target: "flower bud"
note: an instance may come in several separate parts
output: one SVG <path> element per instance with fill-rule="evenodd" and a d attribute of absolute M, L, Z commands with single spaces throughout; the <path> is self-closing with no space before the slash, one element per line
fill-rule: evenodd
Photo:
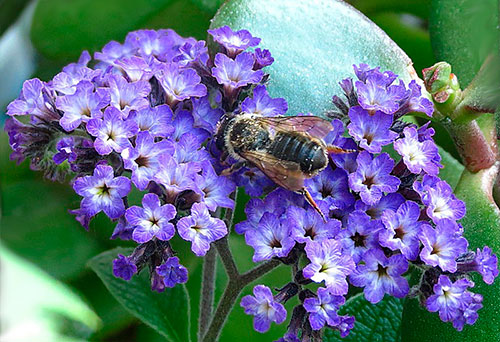
<path fill-rule="evenodd" d="M 435 102 L 440 103 L 447 102 L 450 96 L 460 90 L 459 83 L 456 76 L 451 71 L 451 65 L 445 62 L 439 62 L 431 67 L 422 70 L 423 74 L 424 83 L 427 90 L 432 96 Z"/>

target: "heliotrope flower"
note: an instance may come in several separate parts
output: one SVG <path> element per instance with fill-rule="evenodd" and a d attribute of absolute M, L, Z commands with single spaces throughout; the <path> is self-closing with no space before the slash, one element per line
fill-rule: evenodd
<path fill-rule="evenodd" d="M 175 62 L 182 66 L 193 66 L 197 61 L 202 65 L 206 65 L 209 58 L 208 49 L 204 41 L 197 41 L 198 42 L 194 43 L 187 42 L 179 48 L 179 54 L 173 58 L 173 62 Z"/>
<path fill-rule="evenodd" d="M 337 296 L 331 295 L 328 289 L 320 287 L 317 292 L 317 297 L 305 298 L 303 305 L 307 312 L 309 312 L 309 321 L 313 330 L 319 330 L 325 325 L 334 326 L 341 322 L 337 312 L 338 308 L 346 302 L 343 296 Z"/>
<path fill-rule="evenodd" d="M 228 26 L 223 26 L 215 29 L 209 30 L 208 29 L 208 33 L 212 36 L 215 41 L 225 48 L 227 53 L 231 58 L 250 47 L 254 47 L 260 43 L 260 39 L 252 36 L 249 31 L 245 30 L 240 30 L 235 32 Z"/>
<path fill-rule="evenodd" d="M 436 225 L 441 219 L 459 220 L 465 216 L 465 203 L 454 196 L 451 187 L 444 181 L 440 181 L 433 187 L 428 187 L 424 189 L 428 191 L 422 198 L 423 204 L 427 206 L 426 212 Z"/>
<path fill-rule="evenodd" d="M 124 176 L 114 177 L 114 173 L 112 167 L 108 165 L 97 165 L 92 176 L 86 176 L 77 178 L 73 184 L 73 188 L 78 195 L 84 197 L 81 202 L 81 209 L 86 215 L 91 217 L 103 210 L 110 219 L 115 219 L 121 216 L 125 211 L 124 203 L 122 198 L 126 196 L 130 191 L 131 187 L 130 180 Z"/>
<path fill-rule="evenodd" d="M 397 191 L 400 181 L 397 177 L 390 175 L 391 172 L 394 166 L 394 162 L 387 153 L 383 153 L 374 158 L 371 154 L 365 151 L 361 151 L 357 157 L 358 167 L 356 171 L 349 175 L 349 185 L 354 191 L 359 192 L 362 201 L 369 205 L 374 205 L 380 200 L 384 192 L 390 193 Z"/>
<path fill-rule="evenodd" d="M 491 285 L 499 274 L 498 265 L 498 260 L 496 255 L 492 254 L 492 250 L 487 246 L 485 246 L 482 251 L 478 247 L 474 261 L 474 270 L 481 274 L 484 282 Z"/>
<path fill-rule="evenodd" d="M 115 277 L 121 278 L 127 281 L 131 279 L 133 275 L 137 273 L 137 268 L 135 264 L 127 257 L 121 254 L 119 254 L 117 259 L 113 260 L 113 273 Z"/>
<path fill-rule="evenodd" d="M 192 98 L 192 104 L 193 106 L 192 115 L 194 119 L 194 123 L 193 126 L 197 127 L 202 128 L 211 133 L 215 132 L 216 126 L 219 120 L 224 113 L 224 109 L 217 107 L 213 108 L 208 97 L 208 96 L 198 98 Z"/>
<path fill-rule="evenodd" d="M 76 86 L 76 90 L 74 94 L 58 97 L 56 100 L 56 107 L 64 112 L 63 117 L 59 121 L 61 126 L 67 131 L 71 131 L 78 127 L 83 122 L 87 122 L 92 118 L 101 118 L 103 114 L 101 110 L 110 103 L 110 97 L 108 89 L 104 88 L 100 88 L 94 89 L 94 85 L 88 81 L 82 81 Z"/>
<path fill-rule="evenodd" d="M 380 221 L 371 219 L 367 214 L 358 210 L 356 210 L 348 215 L 346 228 L 340 231 L 336 239 L 340 241 L 345 252 L 349 254 L 353 258 L 354 262 L 358 263 L 367 251 L 373 248 L 378 248 L 378 236 L 383 227 Z"/>
<path fill-rule="evenodd" d="M 369 111 L 380 111 L 386 114 L 394 114 L 399 108 L 399 101 L 405 97 L 406 91 L 404 84 L 394 85 L 390 85 L 392 82 L 391 77 L 387 77 L 386 75 L 379 72 L 369 72 L 366 78 L 365 82 L 359 81 L 355 82 L 358 93 L 359 104 L 365 109 Z"/>
<path fill-rule="evenodd" d="M 75 145 L 75 141 L 73 137 L 66 137 L 61 139 L 57 143 L 56 148 L 58 152 L 54 154 L 53 159 L 56 164 L 60 164 L 67 160 L 71 163 L 75 161 L 77 157 L 77 155 L 74 150 Z"/>
<path fill-rule="evenodd" d="M 423 245 L 423 247 L 420 253 L 420 258 L 427 264 L 434 267 L 439 266 L 443 271 L 454 272 L 457 270 L 457 263 L 455 259 L 467 250 L 468 243 L 466 239 L 457 234 L 458 227 L 454 221 L 447 219 L 443 219 L 436 225 L 435 229 L 427 224 L 422 224 L 422 231 L 419 237 Z"/>
<path fill-rule="evenodd" d="M 129 114 L 128 120 L 132 120 L 136 122 L 140 133 L 146 131 L 155 137 L 169 137 L 175 130 L 172 124 L 172 119 L 173 115 L 172 111 L 168 105 L 160 105 L 153 107 L 145 107 Z"/>
<path fill-rule="evenodd" d="M 415 260 L 419 251 L 419 237 L 422 222 L 418 221 L 420 214 L 420 209 L 417 203 L 411 201 L 407 201 L 397 208 L 397 211 L 387 210 L 382 214 L 382 221 L 385 227 L 379 234 L 379 240 L 381 245 L 394 251 L 399 250 L 408 260 Z"/>
<path fill-rule="evenodd" d="M 123 58 L 115 62 L 115 65 L 120 68 L 126 73 L 128 77 L 131 82 L 142 81 L 149 81 L 153 75 L 156 67 L 157 66 L 148 64 L 144 58 L 137 56 L 132 56 L 128 58 Z"/>
<path fill-rule="evenodd" d="M 169 222 L 176 216 L 176 208 L 171 204 L 161 205 L 160 200 L 156 194 L 151 193 L 144 195 L 142 202 L 143 207 L 133 206 L 127 209 L 125 215 L 128 223 L 135 227 L 132 236 L 135 241 L 140 243 L 144 243 L 156 237 L 157 239 L 166 241 L 171 239 L 175 233 L 175 230 L 173 224 Z"/>
<path fill-rule="evenodd" d="M 7 115 L 13 116 L 24 115 L 32 115 L 35 117 L 40 117 L 57 118 L 46 98 L 43 94 L 47 92 L 45 83 L 35 78 L 24 82 L 23 85 L 20 97 L 16 100 L 12 101 L 7 107 Z"/>
<path fill-rule="evenodd" d="M 273 257 L 286 257 L 295 244 L 295 242 L 291 234 L 291 228 L 287 221 L 280 220 L 278 216 L 269 212 L 265 212 L 257 225 L 254 229 L 248 230 L 245 233 L 245 240 L 247 244 L 254 248 L 255 252 L 252 261 L 257 262 L 270 259 Z"/>
<path fill-rule="evenodd" d="M 396 211 L 401 204 L 405 202 L 405 198 L 401 194 L 397 193 L 391 193 L 382 197 L 379 202 L 371 206 L 366 204 L 360 200 L 356 201 L 355 205 L 355 209 L 364 211 L 368 215 L 369 215 L 371 219 L 380 219 L 384 211 L 389 210 Z"/>
<path fill-rule="evenodd" d="M 132 171 L 132 181 L 139 190 L 145 190 L 151 180 L 153 180 L 160 167 L 159 158 L 162 153 L 172 155 L 174 151 L 174 147 L 171 141 L 164 140 L 155 143 L 154 138 L 148 131 L 137 133 L 135 144 L 135 147 L 129 147 L 123 150 L 121 154 L 125 168 Z"/>
<path fill-rule="evenodd" d="M 238 172 L 233 175 L 233 180 L 237 183 L 238 187 L 242 187 L 249 196 L 253 197 L 257 197 L 261 196 L 266 188 L 272 188 L 276 184 L 263 174 L 259 169 L 255 168 L 248 168 L 244 167 Z"/>
<path fill-rule="evenodd" d="M 258 70 L 270 65 L 274 62 L 274 59 L 271 54 L 269 50 L 265 49 L 256 48 L 254 52 L 255 58 L 254 70 Z"/>
<path fill-rule="evenodd" d="M 341 223 L 339 220 L 333 219 L 324 222 L 321 217 L 317 214 L 313 208 L 308 208 L 306 209 L 294 206 L 290 206 L 287 211 L 287 217 L 292 228 L 292 235 L 295 240 L 300 243 L 305 243 L 311 241 L 319 241 L 335 237 L 341 227 Z"/>
<path fill-rule="evenodd" d="M 177 284 L 182 284 L 187 282 L 188 278 L 188 270 L 184 266 L 179 263 L 179 257 L 169 257 L 166 262 L 161 265 L 156 267 L 156 273 L 162 277 L 164 285 L 169 288 L 173 288 Z"/>
<path fill-rule="evenodd" d="M 160 168 L 155 176 L 154 180 L 163 187 L 170 203 L 174 202 L 176 196 L 182 191 L 190 189 L 191 190 L 197 189 L 196 185 L 194 181 L 195 175 L 199 170 L 198 165 L 193 165 L 190 163 L 178 164 L 175 159 L 167 154 L 161 154 L 159 160 L 160 164 Z"/>
<path fill-rule="evenodd" d="M 224 85 L 225 89 L 230 92 L 235 89 L 240 88 L 249 84 L 255 84 L 261 81 L 264 73 L 260 70 L 254 71 L 253 68 L 254 60 L 253 53 L 245 52 L 238 55 L 234 60 L 221 53 L 216 54 L 214 62 L 215 66 L 212 70 L 213 75 L 219 84 Z"/>
<path fill-rule="evenodd" d="M 318 175 L 315 178 L 307 179 L 305 183 L 313 198 L 318 201 L 319 200 L 325 201 L 328 205 L 330 209 L 344 209 L 350 206 L 354 203 L 354 196 L 350 193 L 346 173 L 343 169 L 339 168 L 333 170 L 329 166 Z"/>
<path fill-rule="evenodd" d="M 187 68 L 182 70 L 176 63 L 169 64 L 163 65 L 157 74 L 158 81 L 159 81 L 167 96 L 167 102 L 172 106 L 181 101 L 194 97 L 201 97 L 207 95 L 207 90 L 206 86 L 200 83 L 201 79 L 194 69 Z"/>
<path fill-rule="evenodd" d="M 184 163 L 189 163 L 198 165 L 199 168 L 202 161 L 207 161 L 211 160 L 209 153 L 201 145 L 199 141 L 198 142 L 199 137 L 191 133 L 187 133 L 182 135 L 178 142 L 174 143 L 174 151 L 173 156 L 177 163 L 181 164 Z"/>
<path fill-rule="evenodd" d="M 359 264 L 356 269 L 349 277 L 350 282 L 355 286 L 364 287 L 364 295 L 366 299 L 372 303 L 377 303 L 382 300 L 386 293 L 398 298 L 402 298 L 408 294 L 409 288 L 409 284 L 402 274 L 406 272 L 408 268 L 408 262 L 404 256 L 400 254 L 393 255 L 387 259 L 382 250 L 378 249 L 372 249 L 364 254 L 363 260 L 365 264 Z"/>
<path fill-rule="evenodd" d="M 354 262 L 350 256 L 342 251 L 341 243 L 333 239 L 327 239 L 329 240 L 307 242 L 305 249 L 307 257 L 311 262 L 303 270 L 304 277 L 308 278 L 317 283 L 324 281 L 327 288 L 332 295 L 345 295 L 348 291 L 348 284 L 345 278 L 354 271 L 355 267 Z"/>
<path fill-rule="evenodd" d="M 86 128 L 89 133 L 96 138 L 94 142 L 94 146 L 97 152 L 102 155 L 107 155 L 113 151 L 120 153 L 124 149 L 130 147 L 131 143 L 129 139 L 136 135 L 138 129 L 137 125 L 134 121 L 122 119 L 122 113 L 117 109 L 113 107 L 107 107 L 102 118 L 94 118 L 88 121 Z"/>
<path fill-rule="evenodd" d="M 371 153 L 377 153 L 381 152 L 381 147 L 389 144 L 395 140 L 398 136 L 398 134 L 390 130 L 393 122 L 392 117 L 387 115 L 383 112 L 377 111 L 372 115 L 360 106 L 356 106 L 349 109 L 349 117 L 351 122 L 348 126 L 349 133 L 355 140 L 359 142 L 360 147 Z"/>
<path fill-rule="evenodd" d="M 192 242 L 192 251 L 198 256 L 204 256 L 210 248 L 210 243 L 220 239 L 228 233 L 227 227 L 223 221 L 217 218 L 211 216 L 205 204 L 201 203 L 194 203 L 191 208 L 191 212 L 189 216 L 180 219 L 177 224 L 177 229 L 180 236 L 185 240 Z"/>
<path fill-rule="evenodd" d="M 261 285 L 256 285 L 253 290 L 253 295 L 248 295 L 243 297 L 240 304 L 244 309 L 245 313 L 254 316 L 254 327 L 256 331 L 263 333 L 269 330 L 271 321 L 277 324 L 281 324 L 286 318 L 287 312 L 283 305 L 274 300 L 271 290 L 267 286 Z"/>
<path fill-rule="evenodd" d="M 406 127 L 403 132 L 404 132 L 405 138 L 396 140 L 394 143 L 394 149 L 401 155 L 406 166 L 413 173 L 418 174 L 423 171 L 435 177 L 439 172 L 439 168 L 443 166 L 439 163 L 440 159 L 437 146 L 432 140 L 426 140 L 422 142 L 419 142 L 416 128 L 412 127 Z"/>
<path fill-rule="evenodd" d="M 174 120 L 171 122 L 174 127 L 174 131 L 171 137 L 172 140 L 179 141 L 184 134 L 191 134 L 191 139 L 194 138 L 194 142 L 200 144 L 206 140 L 209 136 L 209 133 L 205 129 L 194 127 L 195 120 L 190 112 L 185 110 L 178 110 L 175 114 Z"/>
<path fill-rule="evenodd" d="M 150 84 L 146 81 L 128 82 L 122 75 L 110 75 L 108 79 L 109 89 L 110 93 L 111 105 L 120 110 L 124 118 L 126 118 L 131 110 L 137 110 L 149 106 L 149 103 L 146 97 L 147 97 L 151 90 Z"/>
<path fill-rule="evenodd" d="M 232 181 L 225 177 L 217 175 L 210 161 L 207 160 L 201 163 L 201 175 L 197 175 L 195 179 L 198 188 L 201 190 L 202 200 L 209 209 L 210 210 L 215 211 L 217 207 L 221 207 L 233 209 L 234 207 L 234 200 L 231 199 L 229 195 L 236 189 L 235 185 Z"/>
<path fill-rule="evenodd" d="M 421 88 L 414 79 L 407 85 L 410 91 L 407 96 L 400 105 L 400 109 L 398 110 L 398 114 L 400 111 L 402 115 L 411 112 L 419 112 L 424 113 L 431 118 L 434 110 L 434 107 L 432 102 L 421 94 Z"/>
<path fill-rule="evenodd" d="M 274 116 L 281 115 L 285 114 L 288 108 L 287 102 L 282 98 L 271 98 L 268 93 L 264 85 L 259 85 L 254 88 L 252 98 L 248 97 L 241 103 L 241 108 L 242 112 L 249 114 L 253 114 L 261 116 Z"/>

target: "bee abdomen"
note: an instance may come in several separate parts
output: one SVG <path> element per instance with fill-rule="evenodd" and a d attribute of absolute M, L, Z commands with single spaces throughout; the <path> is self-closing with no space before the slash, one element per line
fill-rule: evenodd
<path fill-rule="evenodd" d="M 323 147 L 316 142 L 298 135 L 286 134 L 280 134 L 275 140 L 269 151 L 272 154 L 278 159 L 295 162 L 300 165 L 301 171 L 306 174 L 314 174 L 316 171 L 321 170 L 327 165 L 328 159 Z"/>

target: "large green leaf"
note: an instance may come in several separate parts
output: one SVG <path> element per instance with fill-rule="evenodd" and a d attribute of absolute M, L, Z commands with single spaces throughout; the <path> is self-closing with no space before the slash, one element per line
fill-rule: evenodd
<path fill-rule="evenodd" d="M 325 1 L 318 0 L 304 1 L 274 0 L 231 0 L 221 7 L 211 23 L 212 28 L 228 25 L 234 29 L 247 29 L 254 35 L 262 39 L 261 46 L 270 50 L 276 61 L 267 70 L 271 75 L 268 88 L 271 95 L 283 97 L 288 101 L 291 115 L 301 112 L 312 112 L 317 115 L 321 115 L 327 110 L 334 109 L 330 98 L 335 94 L 340 95 L 341 91 L 338 82 L 345 78 L 353 75 L 352 64 L 366 63 L 372 66 L 379 66 L 384 70 L 391 70 L 398 74 L 406 81 L 410 79 L 414 70 L 408 57 L 381 29 L 354 8 L 342 1 L 337 0 Z"/>
<path fill-rule="evenodd" d="M 457 332 L 450 323 L 442 323 L 436 313 L 430 313 L 419 307 L 418 301 L 408 300 L 405 305 L 403 317 L 402 330 L 403 341 L 408 342 L 418 341 L 437 342 L 474 341 L 481 342 L 500 341 L 500 281 L 496 281 L 493 285 L 487 285 L 475 274 L 474 279 L 476 286 L 473 291 L 482 294 L 484 298 L 483 303 L 484 307 L 479 312 L 479 320 L 472 326 L 465 326 L 463 332 Z M 465 229 L 465 234 L 470 244 L 470 249 L 481 248 L 485 245 L 489 245 L 498 256 L 500 252 L 500 211 L 491 198 L 491 189 L 485 189 L 486 184 L 491 184 L 491 177 L 495 174 L 497 166 L 491 167 L 493 168 L 473 174 L 465 169 L 456 188 L 456 196 L 466 202 L 467 208 L 467 214 L 461 221 Z"/>
<path fill-rule="evenodd" d="M 400 341 L 400 333 L 401 317 L 403 305 L 403 300 L 387 296 L 380 302 L 376 304 L 372 304 L 365 299 L 362 293 L 350 298 L 340 310 L 340 314 L 346 314 L 355 316 L 355 326 L 347 337 L 341 338 L 338 332 L 328 329 L 325 333 L 324 342 L 338 342 L 343 341 L 347 342 L 351 341 L 356 342 L 395 342 Z"/>
<path fill-rule="evenodd" d="M 99 277 L 113 296 L 130 312 L 164 336 L 168 341 L 175 342 L 185 342 L 190 341 L 190 315 L 189 310 L 190 306 L 189 299 L 185 286 L 179 285 L 171 289 L 167 289 L 161 293 L 153 292 L 151 288 L 147 272 L 143 272 L 140 276 L 135 276 L 128 282 L 115 277 L 112 273 L 112 260 L 119 254 L 127 255 L 131 253 L 132 249 L 117 248 L 98 255 L 89 261 L 89 265 L 92 269 Z"/>
<path fill-rule="evenodd" d="M 200 38 L 204 37 L 210 15 L 214 12 L 206 12 L 192 2 L 184 0 L 76 0 L 69 1 L 52 0 L 39 0 L 35 12 L 32 29 L 32 39 L 36 48 L 45 56 L 50 58 L 66 60 L 76 59 L 83 49 L 94 51 L 101 49 L 104 44 L 111 40 L 122 41 L 128 32 L 142 28 L 171 28 L 176 29 L 180 35 L 192 35 Z"/>
<path fill-rule="evenodd" d="M 450 63 L 463 88 L 471 81 L 489 54 L 499 49 L 500 31 L 498 23 L 499 17 L 499 4 L 497 0 L 433 0 L 429 22 L 430 24 L 431 41 L 437 59 Z"/>
<path fill-rule="evenodd" d="M 99 318 L 83 300 L 69 288 L 30 263 L 20 258 L 0 244 L 0 255 L 2 274 L 0 285 L 2 289 L 1 297 L 2 305 L 2 330 L 0 340 L 4 341 L 38 341 L 42 342 L 65 341 L 82 341 L 77 339 L 78 331 L 86 334 L 97 329 L 100 323 Z M 66 329 L 72 337 L 63 335 L 62 330 L 66 328 L 63 323 L 70 323 L 73 329 Z M 87 327 L 82 329 L 82 324 Z"/>

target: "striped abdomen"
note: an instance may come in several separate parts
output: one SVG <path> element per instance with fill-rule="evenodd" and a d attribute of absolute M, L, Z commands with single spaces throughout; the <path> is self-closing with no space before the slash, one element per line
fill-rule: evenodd
<path fill-rule="evenodd" d="M 291 161 L 299 164 L 302 172 L 306 174 L 313 174 L 325 168 L 328 163 L 327 154 L 325 148 L 317 141 L 302 135 L 291 132 L 278 132 L 271 143 L 266 150 L 270 154 L 281 160 Z"/>

